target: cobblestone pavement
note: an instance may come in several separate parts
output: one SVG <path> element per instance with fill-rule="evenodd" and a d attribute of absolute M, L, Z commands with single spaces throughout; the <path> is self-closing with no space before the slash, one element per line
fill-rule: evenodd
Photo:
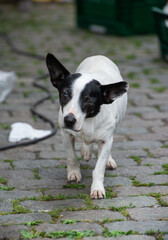
<path fill-rule="evenodd" d="M 9 33 L 17 47 L 31 52 L 40 54 L 45 56 L 47 52 L 53 52 L 72 73 L 78 65 L 86 56 L 100 54 L 105 55 L 115 61 L 119 67 L 124 78 L 130 84 L 128 108 L 126 116 L 117 129 L 114 141 L 113 152 L 118 167 L 115 171 L 107 170 L 105 177 L 106 199 L 100 200 L 91 200 L 89 196 L 92 172 L 96 161 L 96 146 L 91 161 L 85 162 L 80 158 L 80 142 L 75 144 L 81 165 L 83 179 L 80 184 L 67 184 L 65 152 L 59 128 L 56 136 L 35 145 L 0 152 L 0 239 L 29 239 L 34 238 L 38 239 L 61 238 L 65 240 L 71 238 L 100 240 L 105 239 L 141 240 L 168 239 L 168 157 L 168 65 L 160 60 L 157 38 L 153 36 L 137 36 L 125 38 L 97 35 L 75 28 L 75 12 L 73 4 L 35 4 L 29 13 L 22 12 L 15 6 L 1 5 L 0 20 L 3 30 Z M 18 121 L 27 122 L 40 129 L 49 129 L 49 125 L 32 116 L 29 111 L 30 105 L 45 94 L 31 85 L 33 76 L 46 72 L 45 62 L 27 58 L 11 53 L 7 45 L 0 39 L 0 70 L 15 71 L 18 76 L 14 91 L 9 95 L 5 103 L 0 103 L 0 146 L 8 144 L 7 140 L 10 129 L 10 124 Z M 47 101 L 39 107 L 39 111 L 45 114 L 57 123 L 58 111 L 58 94 L 48 80 L 41 82 L 52 91 L 53 95 L 52 101 Z"/>

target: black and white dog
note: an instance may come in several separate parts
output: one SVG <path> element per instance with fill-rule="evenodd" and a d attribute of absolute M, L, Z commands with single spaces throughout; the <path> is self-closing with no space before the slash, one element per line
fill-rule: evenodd
<path fill-rule="evenodd" d="M 80 182 L 81 178 L 80 165 L 75 152 L 74 145 L 74 137 L 82 138 L 83 142 L 81 152 L 84 160 L 89 160 L 91 156 L 93 142 L 99 143 L 98 159 L 94 170 L 92 174 L 93 180 L 91 187 L 91 198 L 94 199 L 105 198 L 104 179 L 105 168 L 112 169 L 116 168 L 117 166 L 111 155 L 111 151 L 113 140 L 113 134 L 117 124 L 123 117 L 125 113 L 127 104 L 127 97 L 128 83 L 123 81 L 118 68 L 113 62 L 104 56 L 94 56 L 86 58 L 78 67 L 75 74 L 71 74 L 52 54 L 48 54 L 46 58 L 46 63 L 49 71 L 52 84 L 58 89 L 60 102 L 59 121 L 65 146 L 67 153 L 67 178 L 69 182 L 73 181 Z"/>

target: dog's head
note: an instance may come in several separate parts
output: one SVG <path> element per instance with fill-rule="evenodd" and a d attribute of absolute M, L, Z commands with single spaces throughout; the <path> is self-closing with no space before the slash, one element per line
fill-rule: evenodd
<path fill-rule="evenodd" d="M 51 54 L 49 53 L 46 58 L 46 62 L 49 72 L 51 81 L 54 87 L 58 89 L 59 93 L 59 97 L 61 108 L 61 115 L 60 117 L 61 127 L 75 131 L 80 131 L 86 118 L 91 118 L 97 115 L 99 112 L 102 104 L 109 104 L 111 103 L 126 92 L 128 88 L 128 84 L 124 81 L 112 84 L 106 85 L 102 85 L 96 80 L 91 78 L 89 74 L 82 74 L 78 73 L 72 74 Z"/>

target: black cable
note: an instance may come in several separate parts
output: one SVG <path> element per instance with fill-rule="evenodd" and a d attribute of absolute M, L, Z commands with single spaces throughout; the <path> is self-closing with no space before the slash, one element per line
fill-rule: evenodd
<path fill-rule="evenodd" d="M 43 75 L 35 77 L 32 84 L 36 87 L 46 92 L 46 96 L 40 99 L 34 103 L 30 106 L 30 111 L 31 111 L 33 115 L 35 115 L 44 121 L 49 123 L 51 127 L 51 133 L 44 137 L 43 137 L 28 141 L 26 141 L 14 144 L 10 144 L 5 146 L 0 147 L 0 151 L 8 150 L 8 149 L 25 146 L 31 145 L 44 140 L 55 135 L 57 131 L 56 125 L 55 124 L 52 120 L 40 113 L 36 111 L 36 107 L 45 101 L 51 98 L 52 97 L 51 92 L 47 88 L 42 85 L 41 86 L 38 82 L 39 80 L 47 78 L 50 75 L 46 74 L 43 74 Z M 0 32 L 0 37 L 3 38 L 9 47 L 11 51 L 17 54 L 27 57 L 36 58 L 36 59 L 44 61 L 45 59 L 45 57 L 40 55 L 34 54 L 24 51 L 20 50 L 16 48 L 8 34 Z"/>

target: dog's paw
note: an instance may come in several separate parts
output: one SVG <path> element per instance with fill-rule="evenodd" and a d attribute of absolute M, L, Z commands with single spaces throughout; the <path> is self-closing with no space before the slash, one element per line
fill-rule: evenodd
<path fill-rule="evenodd" d="M 92 153 L 92 144 L 87 145 L 84 143 L 82 144 L 81 153 L 83 160 L 87 161 L 90 160 Z"/>
<path fill-rule="evenodd" d="M 81 174 L 80 169 L 78 169 L 74 170 L 68 171 L 67 178 L 68 182 L 70 182 L 74 181 L 78 183 L 81 182 L 82 177 Z"/>
<path fill-rule="evenodd" d="M 106 169 L 111 170 L 118 168 L 117 167 L 117 165 L 111 156 L 110 156 L 108 160 L 106 165 Z"/>
<path fill-rule="evenodd" d="M 92 198 L 90 199 L 101 199 L 106 198 L 105 194 L 105 190 L 93 190 L 91 193 L 90 197 Z"/>
<path fill-rule="evenodd" d="M 96 181 L 98 182 L 93 182 L 91 188 L 91 192 L 90 197 L 93 199 L 101 199 L 106 198 L 105 191 L 104 187 L 102 182 L 100 182 Z"/>

